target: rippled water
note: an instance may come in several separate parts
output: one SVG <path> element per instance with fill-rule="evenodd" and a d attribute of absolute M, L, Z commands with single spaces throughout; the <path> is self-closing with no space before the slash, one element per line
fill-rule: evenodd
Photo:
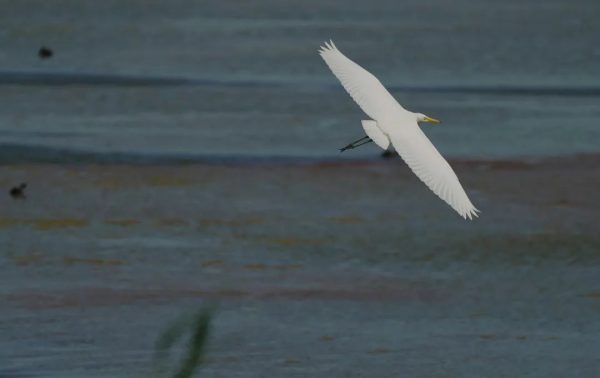
<path fill-rule="evenodd" d="M 445 155 L 488 158 L 530 156 L 597 152 L 600 83 L 600 51 L 596 44 L 600 28 L 594 17 L 600 7 L 595 1 L 511 2 L 370 2 L 350 7 L 341 2 L 227 2 L 223 4 L 185 2 L 102 2 L 57 3 L 50 7 L 40 0 L 26 5 L 8 3 L 2 15 L 0 65 L 0 143 L 17 149 L 26 159 L 45 160 L 48 152 L 31 147 L 49 147 L 61 155 L 66 150 L 91 153 L 104 161 L 114 152 L 147 156 L 182 155 L 190 159 L 214 156 L 269 157 L 339 157 L 338 148 L 361 135 L 360 121 L 364 116 L 337 82 L 315 51 L 324 39 L 333 38 L 342 51 L 378 76 L 407 109 L 419 111 L 443 120 L 443 126 L 424 128 Z M 35 54 L 42 43 L 55 49 L 54 58 L 42 61 Z M 373 156 L 377 150 L 371 146 L 346 154 L 355 157 Z"/>
<path fill-rule="evenodd" d="M 597 372 L 600 240 L 595 227 L 599 203 L 600 75 L 600 4 L 597 0 L 501 1 L 371 1 L 353 4 L 339 0 L 274 1 L 33 0 L 0 2 L 0 184 L 5 190 L 22 181 L 29 182 L 26 201 L 0 195 L 0 278 L 0 377 L 146 377 L 150 373 L 154 340 L 169 322 L 207 302 L 218 301 L 204 374 L 210 377 L 449 377 L 591 377 Z M 399 160 L 381 161 L 373 145 L 341 154 L 337 149 L 362 135 L 360 120 L 365 118 L 317 55 L 319 43 L 330 38 L 345 53 L 378 76 L 405 107 L 443 120 L 441 126 L 424 125 L 424 131 L 449 159 L 483 217 L 475 222 L 464 222 L 424 187 Z M 43 44 L 55 50 L 52 59 L 39 60 L 36 50 Z"/>

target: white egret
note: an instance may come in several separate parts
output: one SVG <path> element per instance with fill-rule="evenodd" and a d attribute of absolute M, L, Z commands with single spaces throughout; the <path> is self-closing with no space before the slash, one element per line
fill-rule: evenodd
<path fill-rule="evenodd" d="M 440 123 L 437 120 L 420 113 L 413 113 L 403 108 L 385 88 L 376 77 L 348 58 L 338 50 L 332 41 L 325 43 L 318 52 L 349 94 L 359 106 L 372 120 L 362 120 L 362 125 L 368 137 L 363 138 L 347 146 L 342 150 L 355 147 L 373 141 L 385 151 L 391 144 L 414 173 L 438 196 L 447 203 L 465 219 L 477 217 L 479 210 L 474 207 L 461 185 L 454 171 L 429 140 L 419 127 L 418 122 Z"/>

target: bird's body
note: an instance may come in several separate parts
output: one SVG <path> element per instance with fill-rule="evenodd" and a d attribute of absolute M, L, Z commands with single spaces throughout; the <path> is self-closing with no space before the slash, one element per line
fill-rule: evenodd
<path fill-rule="evenodd" d="M 402 107 L 380 82 L 377 78 L 341 53 L 331 41 L 321 48 L 319 53 L 353 99 L 372 120 L 362 120 L 362 124 L 367 136 L 385 151 L 391 144 L 414 173 L 437 195 L 446 202 L 464 218 L 470 218 L 477 217 L 478 210 L 474 207 L 462 187 L 456 175 L 450 166 L 433 145 L 419 127 L 418 122 L 431 122 L 438 123 L 439 121 L 419 113 L 410 112 Z"/>

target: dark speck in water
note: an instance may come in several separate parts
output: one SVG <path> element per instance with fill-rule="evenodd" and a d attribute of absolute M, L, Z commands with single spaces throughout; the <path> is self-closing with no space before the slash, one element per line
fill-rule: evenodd
<path fill-rule="evenodd" d="M 53 51 L 49 48 L 45 46 L 42 46 L 38 51 L 38 55 L 40 59 L 47 59 L 52 57 L 53 55 Z"/>
<path fill-rule="evenodd" d="M 9 192 L 11 197 L 15 199 L 26 199 L 25 190 L 27 186 L 27 183 L 21 183 L 21 184 L 12 188 L 11 188 Z"/>

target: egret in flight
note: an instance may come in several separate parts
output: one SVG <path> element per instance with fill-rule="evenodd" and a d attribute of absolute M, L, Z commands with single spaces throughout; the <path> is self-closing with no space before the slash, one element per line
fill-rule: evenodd
<path fill-rule="evenodd" d="M 463 219 L 477 217 L 479 210 L 474 207 L 461 185 L 454 171 L 429 140 L 419 127 L 418 122 L 440 123 L 439 121 L 423 114 L 411 112 L 403 108 L 385 88 L 376 77 L 348 58 L 338 50 L 334 43 L 330 41 L 325 43 L 318 52 L 349 94 L 359 106 L 371 119 L 362 121 L 362 125 L 367 135 L 343 148 L 342 150 L 354 148 L 372 141 L 385 150 L 389 147 L 390 143 L 414 173 L 437 195 L 461 215 Z"/>

